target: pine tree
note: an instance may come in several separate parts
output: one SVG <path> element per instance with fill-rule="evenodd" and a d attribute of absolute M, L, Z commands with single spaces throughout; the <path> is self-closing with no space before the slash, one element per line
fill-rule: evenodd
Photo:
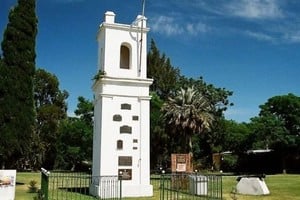
<path fill-rule="evenodd" d="M 35 49 L 35 41 L 37 33 L 37 18 L 35 12 L 35 0 L 18 0 L 17 4 L 9 13 L 9 19 L 3 38 L 1 45 L 3 54 L 0 65 L 0 133 L 0 160 L 2 156 L 2 168 L 5 162 L 6 167 L 19 167 L 15 165 L 26 158 L 26 154 L 30 145 L 30 141 L 34 133 L 35 127 L 35 114 L 33 88 L 33 79 L 35 71 L 35 60 L 36 56 Z"/>
<path fill-rule="evenodd" d="M 165 54 L 161 54 L 155 43 L 153 39 L 151 41 L 150 49 L 147 55 L 147 73 L 148 77 L 155 79 L 153 83 L 150 87 L 150 91 L 154 91 L 158 94 L 160 98 L 165 99 L 167 99 L 167 97 L 174 89 L 179 78 L 180 73 L 179 69 L 172 66 L 169 58 L 167 58 Z"/>

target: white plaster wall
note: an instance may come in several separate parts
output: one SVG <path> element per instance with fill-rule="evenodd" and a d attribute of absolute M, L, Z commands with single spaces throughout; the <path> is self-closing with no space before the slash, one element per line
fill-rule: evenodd
<path fill-rule="evenodd" d="M 115 100 L 116 108 L 116 112 L 121 114 L 120 115 L 122 116 L 122 121 L 118 123 L 120 123 L 120 125 L 127 125 L 132 127 L 132 133 L 130 134 L 120 134 L 118 128 L 117 132 L 119 139 L 122 139 L 124 144 L 123 149 L 118 151 L 118 156 L 132 156 L 132 166 L 120 166 L 117 168 L 122 169 L 126 169 L 131 168 L 132 170 L 132 180 L 126 180 L 127 184 L 138 184 L 138 178 L 139 174 L 136 173 L 138 166 L 139 155 L 138 153 L 141 149 L 133 150 L 133 139 L 138 139 L 138 142 L 140 142 L 140 138 L 138 136 L 139 127 L 138 125 L 138 121 L 133 121 L 132 118 L 133 115 L 137 115 L 140 119 L 139 112 L 139 110 L 138 99 L 134 97 L 133 98 L 123 97 L 116 97 Z M 123 103 L 127 103 L 131 104 L 131 110 L 121 110 L 119 106 Z"/>
<path fill-rule="evenodd" d="M 104 71 L 104 60 L 105 50 L 104 46 L 105 42 L 104 44 L 105 38 L 105 33 L 104 31 L 100 31 L 100 28 L 97 36 L 98 46 L 98 57 L 97 64 L 98 68 L 97 66 L 97 71 Z"/>
<path fill-rule="evenodd" d="M 130 83 L 128 79 L 113 79 L 109 77 L 104 77 L 104 78 L 98 81 L 94 86 L 95 95 L 96 97 L 100 94 L 112 95 L 121 96 L 127 96 L 144 97 L 149 96 L 149 86 L 152 82 L 152 79 L 140 80 L 131 80 Z"/>
<path fill-rule="evenodd" d="M 118 169 L 132 169 L 132 180 L 123 181 L 124 188 L 129 187 L 128 190 L 133 190 L 134 186 L 138 187 L 143 191 L 146 186 L 149 195 L 152 191 L 150 184 L 150 154 L 149 150 L 150 138 L 149 129 L 150 131 L 149 113 L 150 101 L 149 92 L 149 86 L 139 88 L 135 86 L 106 85 L 99 84 L 96 90 L 98 91 L 95 109 L 95 129 L 101 130 L 99 131 L 95 130 L 97 135 L 94 135 L 94 147 L 99 148 L 100 154 L 95 153 L 93 162 L 98 160 L 100 157 L 99 164 L 93 166 L 94 170 L 93 171 L 99 168 L 99 175 L 118 175 Z M 118 166 L 118 156 L 132 156 L 132 166 Z M 132 126 L 132 134 L 120 134 L 120 126 L 124 125 Z M 121 110 L 121 104 L 126 103 L 131 104 L 131 110 Z M 123 140 L 123 150 L 117 150 L 116 140 Z M 113 121 L 113 115 L 118 114 L 122 116 L 122 121 Z M 136 191 L 134 196 L 148 196 Z M 136 121 L 132 120 L 132 116 L 137 116 L 140 118 Z M 134 138 L 138 140 L 138 143 L 133 143 Z M 134 146 L 138 148 L 135 151 L 133 148 Z M 127 196 L 133 196 L 128 193 Z"/>
<path fill-rule="evenodd" d="M 150 183 L 150 119 L 149 115 L 150 111 L 150 106 L 149 99 L 142 99 L 140 104 L 141 108 L 141 115 L 142 115 L 140 123 L 140 127 L 142 127 L 140 132 L 141 136 L 141 142 L 140 144 L 142 149 L 141 154 L 142 161 L 141 170 L 142 174 L 141 179 L 141 183 L 145 185 L 149 185 Z"/>
<path fill-rule="evenodd" d="M 123 84 L 124 85 L 108 84 L 101 84 L 101 81 L 94 86 L 96 99 L 95 104 L 94 148 L 95 146 L 94 161 L 97 157 L 104 161 L 108 156 L 110 162 L 114 156 L 111 152 L 118 151 L 118 155 L 133 155 L 133 166 L 139 166 L 139 160 L 141 156 L 138 152 L 141 150 L 147 150 L 143 155 L 149 157 L 149 99 L 150 101 L 149 92 L 149 84 L 151 80 L 147 82 L 145 82 L 142 87 L 138 87 L 133 84 L 129 85 Z M 111 175 L 116 174 L 117 170 L 113 166 L 117 165 L 117 160 L 113 160 L 110 165 L 105 164 L 105 168 L 109 168 L 104 170 L 102 165 L 101 170 L 101 174 Z M 128 135 L 119 133 L 119 128 L 123 125 L 128 125 L 132 127 L 132 134 Z M 116 150 L 116 141 L 119 139 L 124 139 L 124 151 L 119 151 Z M 124 103 L 131 104 L 132 110 L 121 110 L 121 104 Z M 114 114 L 119 114 L 123 117 L 121 122 L 116 122 L 112 120 Z M 138 144 L 134 145 L 138 147 L 138 150 L 132 151 L 133 143 L 133 139 L 138 139 Z M 133 115 L 138 116 L 140 120 L 136 121 L 131 120 Z M 146 163 L 143 165 L 147 166 L 150 165 Z M 99 147 L 100 154 L 97 153 Z M 131 144 L 131 146 L 125 146 L 125 145 Z M 142 144 L 143 148 L 140 148 Z"/>
<path fill-rule="evenodd" d="M 100 158 L 101 156 L 100 165 L 100 175 L 117 175 L 117 163 L 115 147 L 116 139 L 116 133 L 114 130 L 115 127 L 113 127 L 111 122 L 112 120 L 113 111 L 112 108 L 114 107 L 113 100 L 111 97 L 102 97 L 102 114 L 101 112 L 102 118 L 102 122 L 100 121 L 98 122 L 102 124 L 100 134 L 101 134 L 100 149 Z"/>
<path fill-rule="evenodd" d="M 102 99 L 100 98 L 94 101 L 94 119 L 93 138 L 93 163 L 92 168 L 93 176 L 100 176 L 100 159 L 101 161 L 100 152 L 101 137 L 100 139 L 101 122 L 102 104 Z"/>
<path fill-rule="evenodd" d="M 146 77 L 146 33 L 148 30 L 146 28 L 143 36 L 141 72 L 139 72 L 139 67 L 140 45 L 138 44 L 141 28 L 135 26 L 119 24 L 114 23 L 114 19 L 110 16 L 108 22 L 104 22 L 101 26 L 97 36 L 99 47 L 98 52 L 99 56 L 98 63 L 98 70 L 105 71 L 106 74 L 95 81 L 93 88 L 95 99 L 94 121 L 93 162 L 93 175 L 96 176 L 118 175 L 118 169 L 132 169 L 132 180 L 123 180 L 123 196 L 151 196 L 153 192 L 150 182 L 150 135 L 149 108 L 150 104 L 149 87 L 153 80 Z M 120 61 L 120 47 L 123 42 L 130 44 L 131 52 L 131 69 L 120 69 L 119 63 Z M 118 166 L 118 156 L 132 156 L 132 166 Z M 124 125 L 132 127 L 132 134 L 120 134 L 120 127 Z M 131 104 L 131 110 L 121 110 L 121 104 Z M 123 140 L 123 150 L 117 150 L 117 140 Z M 112 121 L 115 114 L 122 115 L 122 121 Z M 138 116 L 138 120 L 133 120 L 131 116 Z M 132 142 L 135 138 L 138 142 L 136 143 Z M 137 146 L 137 150 L 132 148 Z M 138 25 L 141 26 L 141 20 Z"/>
<path fill-rule="evenodd" d="M 98 52 L 101 53 L 101 48 L 104 53 L 104 57 L 99 56 L 98 65 L 98 69 L 105 71 L 108 76 L 133 78 L 137 77 L 146 78 L 146 59 L 147 51 L 146 47 L 147 43 L 147 36 L 146 34 L 149 29 L 145 27 L 143 30 L 143 37 L 141 34 L 141 28 L 134 25 L 128 25 L 112 23 L 103 23 L 100 27 L 100 29 L 97 37 L 98 41 Z M 120 59 L 120 47 L 124 42 L 130 45 L 131 53 L 131 57 L 130 61 L 131 65 L 129 70 L 127 69 L 122 69 L 119 67 Z M 140 59 L 141 58 L 141 70 L 139 73 Z M 142 48 L 142 56 L 140 56 L 140 48 Z M 142 37 L 142 46 L 139 42 Z M 145 26 L 146 22 L 142 25 Z"/>

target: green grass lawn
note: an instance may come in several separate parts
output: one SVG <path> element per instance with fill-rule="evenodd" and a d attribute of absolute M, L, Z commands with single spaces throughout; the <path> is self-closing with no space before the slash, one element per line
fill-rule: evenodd
<path fill-rule="evenodd" d="M 40 187 L 41 174 L 39 172 L 35 173 L 31 172 L 23 172 L 21 173 L 17 173 L 17 178 L 16 180 L 17 182 L 15 196 L 15 200 L 33 200 L 33 199 L 36 195 L 36 193 L 29 193 L 29 184 L 31 180 L 34 180 L 38 182 L 37 185 L 39 189 Z"/>
<path fill-rule="evenodd" d="M 265 181 L 270 192 L 270 195 L 261 196 L 239 195 L 236 196 L 238 200 L 296 200 L 300 199 L 300 175 L 267 175 L 265 179 Z M 229 200 L 233 198 L 231 198 L 232 194 L 231 193 L 232 189 L 236 184 L 236 177 L 228 176 L 229 177 L 225 176 L 223 178 L 223 195 L 224 199 Z"/>
<path fill-rule="evenodd" d="M 271 194 L 264 196 L 259 196 L 237 195 L 235 196 L 237 200 L 295 200 L 300 199 L 300 175 L 267 175 L 265 180 Z M 29 184 L 32 179 L 38 182 L 38 187 L 40 187 L 40 173 L 25 173 L 17 173 L 17 182 L 23 184 L 17 184 L 16 189 L 16 196 L 15 200 L 33 200 L 33 197 L 37 195 L 34 193 L 28 193 L 29 189 Z M 231 191 L 236 185 L 236 176 L 223 176 L 223 200 L 229 200 L 233 199 Z M 154 196 L 147 198 L 137 198 L 140 200 L 159 200 L 159 191 L 156 183 L 154 186 Z M 131 200 L 135 198 L 126 198 L 126 200 Z"/>

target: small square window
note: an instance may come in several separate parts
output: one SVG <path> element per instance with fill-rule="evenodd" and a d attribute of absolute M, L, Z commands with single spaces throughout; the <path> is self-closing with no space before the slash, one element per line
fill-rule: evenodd
<path fill-rule="evenodd" d="M 125 125 L 123 126 L 121 126 L 120 129 L 120 134 L 131 134 L 132 132 L 132 127 Z"/>
<path fill-rule="evenodd" d="M 132 120 L 134 121 L 138 121 L 139 120 L 139 116 L 132 116 Z"/>
<path fill-rule="evenodd" d="M 121 104 L 121 110 L 131 110 L 131 104 L 125 103 L 123 104 Z"/>
<path fill-rule="evenodd" d="M 123 148 L 123 141 L 122 140 L 118 140 L 117 143 L 117 150 L 122 150 Z"/>
<path fill-rule="evenodd" d="M 122 121 L 122 116 L 117 114 L 113 116 L 113 121 Z"/>

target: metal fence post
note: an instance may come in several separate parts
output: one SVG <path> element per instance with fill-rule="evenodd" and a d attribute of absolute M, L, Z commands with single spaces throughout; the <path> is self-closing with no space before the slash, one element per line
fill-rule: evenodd
<path fill-rule="evenodd" d="M 119 185 L 120 189 L 120 200 L 122 199 L 122 180 L 123 174 L 121 170 L 119 175 L 120 187 Z"/>
<path fill-rule="evenodd" d="M 221 180 L 220 187 L 221 185 L 220 192 L 220 199 L 223 199 L 223 186 L 222 188 L 223 184 L 223 178 L 221 174 L 220 178 Z"/>
<path fill-rule="evenodd" d="M 41 189 L 43 197 L 43 200 L 48 200 L 48 196 L 49 182 L 49 176 L 50 172 L 43 168 L 41 168 Z"/>
<path fill-rule="evenodd" d="M 164 180 L 165 176 L 163 175 L 165 175 L 165 171 L 163 169 L 162 172 L 160 180 L 161 181 L 160 186 L 160 200 L 163 200 L 164 198 L 164 193 L 165 185 L 163 184 L 165 184 Z"/>

